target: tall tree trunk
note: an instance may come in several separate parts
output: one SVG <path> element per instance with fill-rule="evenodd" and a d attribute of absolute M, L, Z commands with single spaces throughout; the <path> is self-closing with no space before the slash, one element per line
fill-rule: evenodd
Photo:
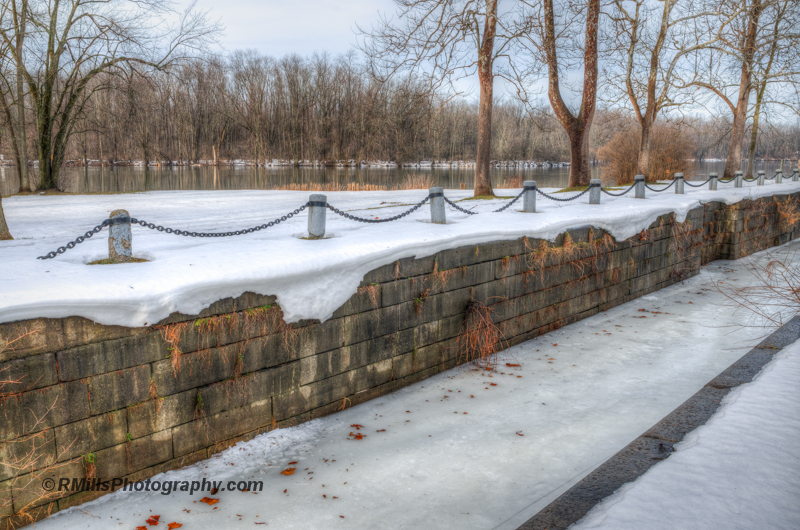
<path fill-rule="evenodd" d="M 757 143 L 759 121 L 760 109 L 766 83 L 764 83 L 757 93 L 757 97 L 752 126 L 746 173 L 746 178 L 752 178 L 754 171 L 754 162 Z"/>
<path fill-rule="evenodd" d="M 474 196 L 494 195 L 490 177 L 490 159 L 493 91 L 493 78 L 490 74 L 486 80 L 481 75 L 480 84 L 480 92 L 479 115 L 477 149 L 474 190 Z"/>
<path fill-rule="evenodd" d="M 25 96 L 23 74 L 24 70 L 23 55 L 23 48 L 25 36 L 25 29 L 27 18 L 27 1 L 22 2 L 22 13 L 16 12 L 16 2 L 14 2 L 14 18 L 16 23 L 19 28 L 16 35 L 16 66 L 17 112 L 16 128 L 17 138 L 17 169 L 19 177 L 20 189 L 26 191 L 33 191 L 29 178 L 27 159 L 27 149 L 25 116 L 24 95 Z"/>
<path fill-rule="evenodd" d="M 651 144 L 651 134 L 653 123 L 646 115 L 641 122 L 641 138 L 637 165 L 638 173 L 649 177 L 649 163 Z"/>
<path fill-rule="evenodd" d="M 480 89 L 479 117 L 475 175 L 474 186 L 474 196 L 494 196 L 490 178 L 490 162 L 493 92 L 493 51 L 497 20 L 497 8 L 498 0 L 492 0 L 487 3 L 483 39 L 479 50 L 478 69 Z"/>
<path fill-rule="evenodd" d="M 10 233 L 8 226 L 5 219 L 2 204 L 2 199 L 0 196 L 0 240 L 12 240 L 13 238 Z"/>
<path fill-rule="evenodd" d="M 588 185 L 591 178 L 589 163 L 589 138 L 596 105 L 596 94 L 598 70 L 598 41 L 600 4 L 599 0 L 588 0 L 584 58 L 584 75 L 581 105 L 577 116 L 573 116 L 561 96 L 558 69 L 557 47 L 554 20 L 553 0 L 544 0 L 545 22 L 545 34 L 544 43 L 548 73 L 548 96 L 556 116 L 568 135 L 571 149 L 571 163 L 569 181 L 569 187 Z"/>
<path fill-rule="evenodd" d="M 742 146 L 747 116 L 747 109 L 752 88 L 752 76 L 753 58 L 755 54 L 759 19 L 763 8 L 760 0 L 753 0 L 750 10 L 747 31 L 745 38 L 739 88 L 739 94 L 733 116 L 733 122 L 723 178 L 732 178 L 741 165 L 742 155 Z"/>

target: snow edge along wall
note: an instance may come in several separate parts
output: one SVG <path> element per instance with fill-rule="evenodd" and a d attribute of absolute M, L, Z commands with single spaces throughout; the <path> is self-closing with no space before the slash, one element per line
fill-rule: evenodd
<path fill-rule="evenodd" d="M 776 202 L 800 198 L 800 192 L 726 205 L 715 201 L 690 211 L 684 223 L 675 222 L 675 215 L 664 215 L 638 235 L 619 243 L 601 230 L 589 227 L 566 231 L 553 243 L 527 238 L 457 248 L 420 259 L 407 258 L 367 273 L 357 293 L 326 322 L 304 321 L 286 325 L 274 297 L 249 294 L 217 302 L 196 316 L 174 314 L 160 325 L 138 328 L 99 325 L 83 318 L 39 319 L 0 324 L 0 344 L 14 343 L 0 354 L 0 528 L 17 527 L 101 496 L 105 491 L 49 492 L 42 489 L 42 477 L 139 480 L 200 461 L 239 442 L 271 430 L 291 426 L 341 410 L 455 367 L 467 360 L 458 342 L 471 301 L 485 305 L 504 338 L 498 348 L 514 345 L 698 274 L 701 265 L 717 259 L 737 259 L 800 237 L 800 223 L 789 224 Z"/>

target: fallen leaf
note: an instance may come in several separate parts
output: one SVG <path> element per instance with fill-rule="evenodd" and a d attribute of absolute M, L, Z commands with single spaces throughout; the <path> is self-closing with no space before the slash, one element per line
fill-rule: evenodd
<path fill-rule="evenodd" d="M 160 515 L 154 515 L 150 517 L 149 517 L 146 521 L 149 525 L 154 526 L 159 524 L 159 521 Z"/>
<path fill-rule="evenodd" d="M 294 474 L 295 468 L 291 468 L 291 467 L 281 471 L 281 474 L 288 476 Z"/>
<path fill-rule="evenodd" d="M 506 363 L 506 366 L 511 367 L 519 367 L 522 365 L 518 364 Z"/>
<path fill-rule="evenodd" d="M 338 516 L 341 518 L 345 518 L 346 517 L 342 515 Z"/>
<path fill-rule="evenodd" d="M 298 463 L 298 461 L 292 461 L 294 462 L 290 462 L 286 465 L 292 466 L 290 465 L 294 465 Z"/>
<path fill-rule="evenodd" d="M 218 493 L 219 489 L 217 488 L 212 488 L 212 490 L 210 492 L 211 495 L 214 495 Z"/>
<path fill-rule="evenodd" d="M 524 436 L 524 434 L 522 434 L 522 433 L 518 431 L 519 432 L 514 433 L 520 436 Z"/>
<path fill-rule="evenodd" d="M 350 436 L 357 440 L 361 440 L 364 436 L 364 435 L 360 433 L 356 433 L 350 432 Z"/>
<path fill-rule="evenodd" d="M 363 425 L 356 424 L 352 424 L 351 427 L 355 428 L 357 430 L 361 430 L 359 429 L 363 427 Z"/>
<path fill-rule="evenodd" d="M 555 343 L 554 342 L 553 346 L 557 346 L 559 344 Z"/>
<path fill-rule="evenodd" d="M 145 526 L 138 526 L 137 525 L 136 530 L 147 530 L 147 527 Z"/>
<path fill-rule="evenodd" d="M 173 522 L 168 524 L 168 528 L 169 530 L 173 530 L 177 528 L 179 528 L 183 526 L 181 523 Z"/>
<path fill-rule="evenodd" d="M 490 383 L 490 386 L 497 386 L 497 384 L 495 383 Z"/>
<path fill-rule="evenodd" d="M 385 429 L 379 429 L 381 430 L 376 430 L 376 432 L 384 432 L 387 430 Z"/>
<path fill-rule="evenodd" d="M 215 504 L 219 502 L 219 499 L 207 497 L 201 498 L 201 502 L 208 504 L 209 506 Z"/>

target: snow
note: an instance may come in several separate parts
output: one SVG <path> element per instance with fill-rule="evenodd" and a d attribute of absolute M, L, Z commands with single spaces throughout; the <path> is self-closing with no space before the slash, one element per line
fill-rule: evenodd
<path fill-rule="evenodd" d="M 198 502 L 204 494 L 117 492 L 60 513 L 31 527 L 35 530 L 133 528 L 155 513 L 165 522 L 181 522 L 187 528 L 232 529 L 267 521 L 269 528 L 441 528 L 513 530 L 674 409 L 755 345 L 768 331 L 746 311 L 731 308 L 716 287 L 754 285 L 755 280 L 741 262 L 714 261 L 696 277 L 501 352 L 498 372 L 476 371 L 460 367 L 338 413 L 291 428 L 271 431 L 187 468 L 155 476 L 152 480 L 264 480 L 263 492 L 220 492 L 213 507 Z M 798 265 L 800 241 L 751 256 L 762 265 L 779 258 Z M 279 473 L 289 466 L 297 469 L 290 477 Z M 364 434 L 364 439 L 354 440 L 350 433 Z M 680 452 L 665 461 L 669 466 Z M 667 503 L 671 495 L 659 493 Z"/>
<path fill-rule="evenodd" d="M 719 191 L 691 189 L 684 195 L 648 193 L 648 200 L 634 200 L 632 192 L 618 199 L 603 195 L 601 205 L 588 205 L 588 194 L 571 203 L 559 203 L 538 197 L 539 214 L 521 214 L 517 205 L 501 213 L 488 213 L 507 201 L 498 200 L 461 203 L 483 214 L 471 216 L 449 209 L 447 226 L 421 222 L 431 217 L 427 206 L 399 221 L 383 224 L 361 224 L 328 213 L 328 239 L 313 241 L 299 239 L 306 233 L 307 212 L 277 226 L 254 234 L 227 238 L 189 238 L 133 227 L 133 256 L 147 258 L 149 263 L 86 267 L 87 262 L 107 257 L 107 230 L 50 261 L 34 259 L 76 238 L 108 217 L 112 210 L 123 208 L 136 218 L 178 229 L 197 231 L 227 231 L 259 225 L 297 208 L 308 200 L 309 193 L 293 191 L 180 191 L 112 195 L 12 197 L 3 201 L 7 220 L 16 241 L 0 242 L 0 322 L 45 317 L 82 316 L 102 324 L 136 326 L 156 323 L 175 311 L 195 315 L 215 301 L 250 291 L 266 295 L 276 295 L 287 322 L 309 319 L 325 320 L 355 293 L 366 272 L 404 257 L 424 257 L 449 248 L 526 236 L 551 240 L 568 229 L 590 225 L 607 230 L 620 241 L 645 229 L 661 215 L 674 211 L 681 222 L 689 210 L 711 200 L 731 204 L 746 199 L 800 191 L 800 183 L 789 182 L 733 189 L 733 183 L 720 185 Z M 329 203 L 360 216 L 383 217 L 397 214 L 427 195 L 425 190 L 381 192 L 328 192 Z M 471 190 L 447 190 L 446 195 L 452 199 L 469 198 Z M 520 190 L 500 190 L 515 197 Z"/>
<path fill-rule="evenodd" d="M 707 424 L 690 433 L 676 448 L 677 452 L 655 466 L 634 482 L 626 485 L 599 504 L 571 529 L 575 530 L 606 529 L 622 530 L 647 528 L 652 530 L 681 528 L 704 529 L 743 529 L 762 528 L 794 530 L 800 527 L 800 455 L 796 449 L 800 433 L 800 340 L 777 354 L 753 382 L 734 389 L 723 401 L 720 408 Z"/>

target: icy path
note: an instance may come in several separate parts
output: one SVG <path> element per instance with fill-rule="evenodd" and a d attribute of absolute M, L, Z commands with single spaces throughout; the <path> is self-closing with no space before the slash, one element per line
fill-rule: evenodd
<path fill-rule="evenodd" d="M 714 284 L 747 286 L 753 279 L 740 262 L 717 262 L 705 267 L 697 277 L 505 351 L 496 373 L 458 368 L 346 411 L 293 428 L 273 431 L 188 468 L 158 476 L 153 480 L 264 480 L 262 493 L 219 492 L 220 502 L 212 507 L 198 502 L 202 495 L 119 492 L 64 512 L 36 525 L 35 529 L 133 529 L 154 513 L 164 522 L 181 522 L 185 528 L 236 529 L 267 521 L 270 528 L 405 528 L 514 529 L 696 392 L 703 385 L 744 354 L 766 330 L 753 325 L 749 314 L 726 307 Z M 798 242 L 752 257 L 762 262 L 800 249 Z M 291 477 L 280 474 L 292 462 L 297 471 Z M 351 433 L 365 435 L 356 441 Z"/>
<path fill-rule="evenodd" d="M 711 200 L 731 204 L 746 199 L 800 191 L 800 181 L 733 189 L 733 183 L 720 184 L 718 191 L 687 188 L 686 195 L 647 192 L 647 200 L 603 195 L 601 205 L 589 205 L 587 194 L 573 202 L 561 203 L 538 197 L 536 214 L 522 214 L 518 203 L 501 213 L 490 213 L 509 200 L 469 201 L 461 205 L 482 214 L 470 216 L 448 207 L 448 225 L 432 225 L 428 205 L 401 220 L 384 224 L 363 224 L 327 213 L 329 239 L 318 241 L 301 240 L 307 233 L 307 211 L 261 232 L 226 238 L 191 238 L 162 233 L 137 226 L 133 228 L 133 254 L 149 263 L 86 267 L 87 262 L 108 257 L 107 230 L 50 261 L 34 259 L 69 242 L 109 217 L 111 210 L 126 209 L 136 218 L 171 228 L 201 232 L 220 232 L 262 225 L 306 203 L 310 193 L 290 191 L 185 191 L 110 195 L 13 197 L 2 201 L 14 240 L 0 242 L 0 322 L 45 317 L 83 316 L 99 323 L 138 326 L 156 323 L 176 311 L 194 315 L 215 301 L 249 292 L 276 296 L 289 323 L 305 318 L 325 320 L 353 295 L 367 272 L 405 257 L 425 257 L 447 249 L 526 236 L 551 240 L 568 229 L 590 225 L 607 230 L 620 241 L 645 229 L 660 216 L 674 211 L 681 222 L 689 210 Z M 382 218 L 396 215 L 427 196 L 427 190 L 372 192 L 332 192 L 327 194 L 330 204 L 361 217 Z M 446 190 L 447 197 L 455 200 L 472 196 L 469 190 Z M 514 197 L 521 190 L 497 190 Z"/>
<path fill-rule="evenodd" d="M 708 423 L 691 433 L 676 447 L 677 452 L 651 469 L 636 481 L 624 486 L 593 509 L 582 521 L 572 526 L 572 530 L 608 529 L 623 530 L 692 528 L 699 530 L 768 528 L 772 530 L 795 530 L 800 527 L 800 458 L 797 442 L 800 437 L 800 340 L 780 352 L 762 371 L 753 382 L 733 390 L 723 401 L 721 407 Z"/>

